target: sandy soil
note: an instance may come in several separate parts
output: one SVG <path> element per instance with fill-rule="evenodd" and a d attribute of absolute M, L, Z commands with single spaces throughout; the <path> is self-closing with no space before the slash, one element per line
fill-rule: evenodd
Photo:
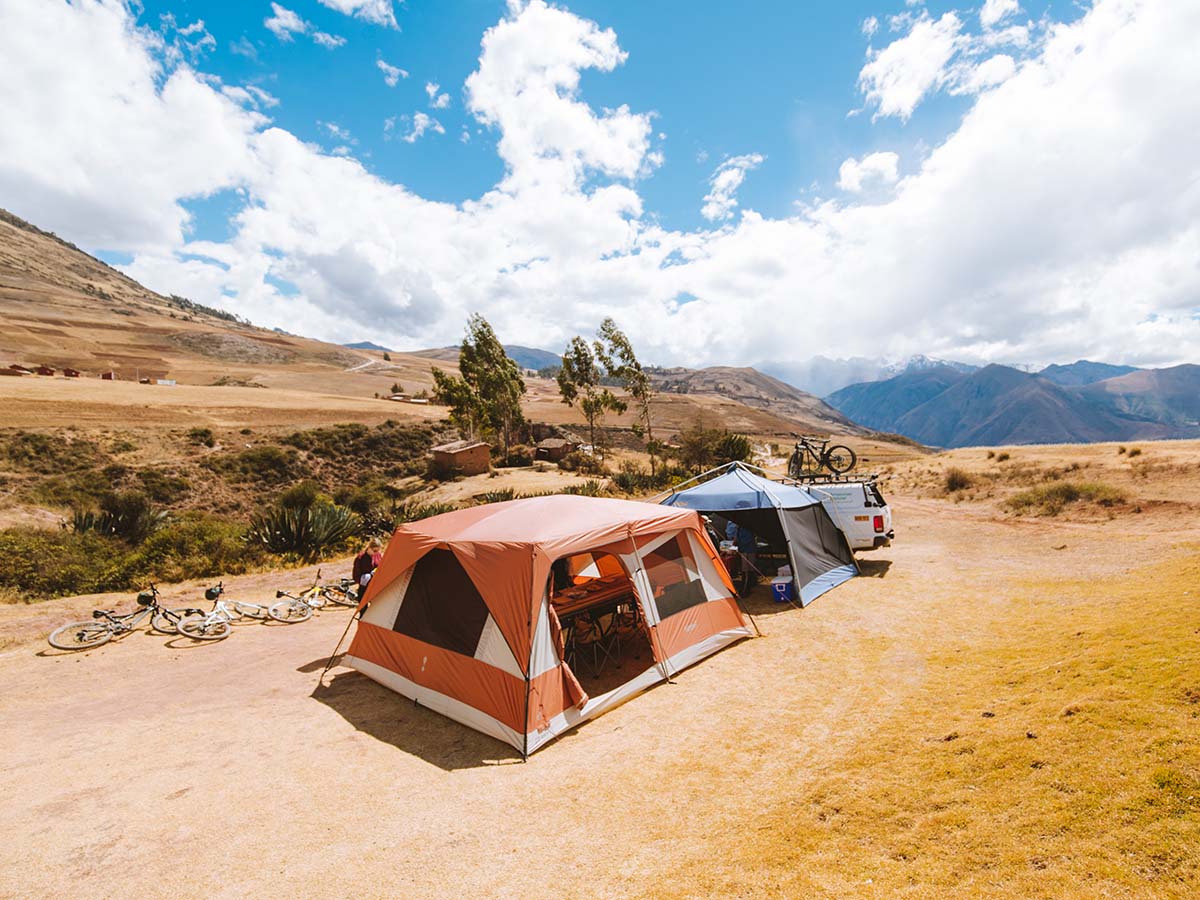
<path fill-rule="evenodd" d="M 863 559 L 864 574 L 801 611 L 754 597 L 750 603 L 765 638 L 743 641 L 552 744 L 522 765 L 507 747 L 405 701 L 356 673 L 336 666 L 322 685 L 317 681 L 349 615 L 332 610 L 303 625 L 246 625 L 225 642 L 207 646 L 142 632 L 95 651 L 67 655 L 49 649 L 37 636 L 91 604 L 91 597 L 0 610 L 0 629 L 27 641 L 1 655 L 0 818 L 8 826 L 0 850 L 0 894 L 7 896 L 612 897 L 634 895 L 711 896 L 714 870 L 749 895 L 764 893 L 754 873 L 723 857 L 731 841 L 760 841 L 759 816 L 805 793 L 872 746 L 873 737 L 918 699 L 933 710 L 955 702 L 955 688 L 939 687 L 946 657 L 973 652 L 1020 627 L 1031 578 L 1047 568 L 1101 584 L 1159 562 L 1171 566 L 1200 542 L 1196 516 L 1151 509 L 1139 515 L 1011 519 L 984 503 L 960 503 L 909 493 L 894 496 L 898 542 Z M 278 585 L 302 585 L 312 570 L 231 579 L 230 595 L 263 599 Z M 865 856 L 862 881 L 831 893 L 875 897 Z M 937 715 L 911 724 L 927 741 L 948 729 Z M 1148 882 L 1142 896 L 1186 896 L 1179 884 L 1164 893 Z M 197 585 L 171 588 L 172 597 L 196 596 Z M 1029 728 L 1018 705 L 1010 728 Z"/>

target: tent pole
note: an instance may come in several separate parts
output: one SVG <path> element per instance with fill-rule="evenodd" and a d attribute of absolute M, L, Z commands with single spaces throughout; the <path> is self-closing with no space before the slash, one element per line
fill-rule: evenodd
<path fill-rule="evenodd" d="M 650 497 L 644 502 L 654 502 L 656 498 L 666 495 L 669 496 L 677 492 L 686 485 L 690 484 L 722 470 L 727 470 L 735 464 L 733 463 L 728 463 L 705 471 L 673 486 Z"/>
<path fill-rule="evenodd" d="M 757 566 L 753 565 L 745 555 L 739 549 L 737 552 L 745 565 L 749 565 L 755 572 L 765 579 L 767 577 Z M 794 608 L 803 609 L 803 607 L 798 605 L 793 601 L 789 599 L 788 601 Z M 789 558 L 795 568 L 795 561 L 791 557 L 791 552 L 789 548 Z M 795 570 L 793 567 L 793 579 L 795 582 Z M 758 630 L 755 622 L 755 629 Z M 753 623 L 753 618 L 750 619 Z"/>
<path fill-rule="evenodd" d="M 318 686 L 323 686 L 323 679 L 333 665 L 341 645 L 357 617 L 352 613 L 350 619 L 333 652 L 328 659 L 327 664 L 318 681 Z"/>

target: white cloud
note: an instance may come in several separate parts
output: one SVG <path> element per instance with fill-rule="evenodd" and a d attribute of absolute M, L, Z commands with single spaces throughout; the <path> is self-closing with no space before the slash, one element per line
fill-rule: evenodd
<path fill-rule="evenodd" d="M 411 130 L 401 138 L 407 143 L 414 143 L 428 131 L 432 131 L 441 134 L 445 134 L 445 129 L 440 123 L 423 112 L 416 112 L 411 119 Z"/>
<path fill-rule="evenodd" d="M 390 87 L 395 87 L 400 79 L 409 77 L 409 72 L 399 67 L 391 65 L 383 60 L 379 58 L 376 63 L 377 67 L 383 72 L 385 83 Z"/>
<path fill-rule="evenodd" d="M 328 49 L 334 49 L 347 43 L 345 38 L 314 29 L 311 23 L 305 20 L 295 12 L 276 3 L 271 2 L 272 16 L 265 19 L 263 24 L 282 42 L 293 42 L 295 34 L 308 34 L 315 43 Z M 248 55 L 243 48 L 235 52 Z M 249 44 L 249 49 L 253 52 L 253 47 Z"/>
<path fill-rule="evenodd" d="M 393 4 L 392 0 L 318 0 L 322 5 L 342 13 L 353 16 L 362 20 L 392 28 L 398 27 L 395 17 Z"/>
<path fill-rule="evenodd" d="M 329 34 L 325 32 L 315 31 L 311 35 L 314 42 L 321 46 L 332 49 L 344 46 L 347 40 L 343 37 Z"/>
<path fill-rule="evenodd" d="M 868 103 L 877 106 L 876 117 L 894 115 L 907 121 L 925 95 L 941 86 L 947 76 L 948 66 L 960 43 L 961 22 L 952 11 L 935 20 L 924 14 L 914 22 L 908 33 L 874 54 L 860 72 L 859 85 Z"/>
<path fill-rule="evenodd" d="M 281 41 L 289 42 L 293 40 L 293 34 L 307 32 L 309 24 L 295 12 L 284 7 L 277 3 L 271 2 L 272 15 L 263 21 L 264 26 L 274 34 Z"/>
<path fill-rule="evenodd" d="M 482 311 L 507 340 L 555 349 L 609 315 L 636 332 L 642 358 L 665 363 L 752 363 L 794 352 L 795 329 L 763 328 L 763 323 L 803 322 L 806 340 L 842 355 L 903 356 L 916 352 L 955 359 L 1039 362 L 1088 357 L 1155 365 L 1200 358 L 1200 166 L 1189 137 L 1200 131 L 1200 71 L 1193 62 L 1200 7 L 1099 0 L 1074 23 L 1050 25 L 1006 81 L 967 99 L 963 121 L 881 200 L 862 202 L 855 196 L 809 204 L 787 218 L 768 218 L 748 209 L 718 228 L 669 231 L 643 210 L 637 179 L 652 164 L 648 113 L 591 108 L 577 85 L 583 69 L 610 70 L 624 58 L 613 34 L 555 7 L 532 1 L 488 32 L 466 94 L 469 110 L 496 134 L 505 172 L 496 188 L 461 203 L 433 202 L 273 126 L 183 65 L 164 69 L 161 39 L 133 26 L 122 2 L 51 4 L 37 0 L 0 0 L 20 27 L 0 29 L 0 195 L 12 211 L 87 247 L 132 252 L 129 273 L 152 286 L 227 308 L 263 323 L 338 340 L 354 339 L 365 320 L 392 346 L 438 346 L 454 341 L 469 311 Z M 227 191 L 241 202 L 227 242 L 188 241 L 186 201 Z M 70 59 L 73 65 L 46 68 L 46 59 Z"/>
<path fill-rule="evenodd" d="M 1006 17 L 1019 11 L 1020 7 L 1018 0 L 985 0 L 979 12 L 979 17 L 982 25 L 986 28 L 992 28 Z"/>
<path fill-rule="evenodd" d="M 317 124 L 333 138 L 342 142 L 357 143 L 352 137 L 349 131 L 336 123 L 322 121 Z"/>
<path fill-rule="evenodd" d="M 764 156 L 755 153 L 729 158 L 720 164 L 710 179 L 710 191 L 704 198 L 701 214 L 706 220 L 713 221 L 729 219 L 737 205 L 736 192 L 743 182 L 747 172 L 759 166 L 763 162 Z"/>
<path fill-rule="evenodd" d="M 861 27 L 861 31 L 868 39 L 874 36 L 879 27 L 879 19 L 874 16 L 870 16 L 863 20 Z"/>
<path fill-rule="evenodd" d="M 869 188 L 896 184 L 898 177 L 898 155 L 893 152 L 874 152 L 859 159 L 849 158 L 842 163 L 839 169 L 838 188 L 853 193 L 859 193 Z"/>
<path fill-rule="evenodd" d="M 953 94 L 973 94 L 1000 84 L 1012 77 L 1016 70 L 1016 62 L 1010 55 L 998 54 L 977 65 L 969 65 L 961 71 L 955 86 L 950 89 Z"/>
<path fill-rule="evenodd" d="M 437 83 L 431 82 L 427 82 L 425 86 L 425 90 L 429 98 L 429 104 L 432 108 L 441 109 L 448 107 L 451 99 L 447 93 L 439 93 L 440 87 Z"/>

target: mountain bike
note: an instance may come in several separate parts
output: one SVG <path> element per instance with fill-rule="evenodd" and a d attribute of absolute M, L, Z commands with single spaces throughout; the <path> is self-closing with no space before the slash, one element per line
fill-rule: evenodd
<path fill-rule="evenodd" d="M 173 610 L 162 607 L 158 602 L 159 592 L 153 584 L 149 589 L 138 594 L 136 600 L 139 607 L 130 613 L 119 614 L 111 610 L 93 610 L 92 620 L 72 623 L 59 627 L 47 637 L 50 645 L 58 649 L 73 651 L 97 647 L 116 637 L 121 637 L 133 631 L 149 616 L 152 629 L 164 634 L 176 634 L 179 621 L 188 615 L 199 613 L 198 609 Z"/>
<path fill-rule="evenodd" d="M 358 586 L 350 578 L 344 577 L 337 582 L 324 584 L 321 588 L 324 599 L 336 605 L 351 607 L 357 607 L 360 599 Z"/>
<path fill-rule="evenodd" d="M 830 439 L 805 436 L 795 436 L 799 438 L 788 461 L 788 477 L 799 479 L 826 469 L 835 474 L 843 474 L 853 469 L 857 459 L 855 452 L 844 445 L 830 445 Z"/>
<path fill-rule="evenodd" d="M 319 569 L 312 585 L 297 595 L 281 590 L 276 590 L 276 597 L 280 601 L 268 607 L 268 614 L 271 619 L 288 624 L 303 622 L 312 617 L 314 611 L 323 608 L 326 604 L 325 588 L 320 584 L 321 571 Z"/>
<path fill-rule="evenodd" d="M 214 604 L 211 610 L 186 616 L 178 624 L 179 633 L 197 640 L 221 640 L 231 633 L 231 624 L 248 619 L 261 621 L 269 616 L 268 608 L 263 605 L 234 600 L 231 605 L 221 598 L 224 593 L 223 582 L 206 589 L 205 598 Z"/>

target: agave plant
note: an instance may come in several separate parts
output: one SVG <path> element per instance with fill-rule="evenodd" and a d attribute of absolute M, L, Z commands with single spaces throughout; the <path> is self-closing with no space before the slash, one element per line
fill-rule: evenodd
<path fill-rule="evenodd" d="M 132 543 L 138 543 L 160 528 L 167 521 L 167 512 L 154 509 L 148 498 L 142 493 L 132 491 L 107 495 L 100 500 L 100 510 L 76 507 L 72 516 L 72 528 L 76 533 L 91 532 L 119 537 Z"/>
<path fill-rule="evenodd" d="M 315 503 L 309 506 L 289 507 L 279 506 L 257 516 L 252 520 L 249 532 L 249 540 L 260 544 L 273 553 L 295 553 L 306 561 L 314 561 L 326 551 L 341 545 L 360 531 L 362 525 L 360 517 L 348 508 L 330 503 Z"/>

